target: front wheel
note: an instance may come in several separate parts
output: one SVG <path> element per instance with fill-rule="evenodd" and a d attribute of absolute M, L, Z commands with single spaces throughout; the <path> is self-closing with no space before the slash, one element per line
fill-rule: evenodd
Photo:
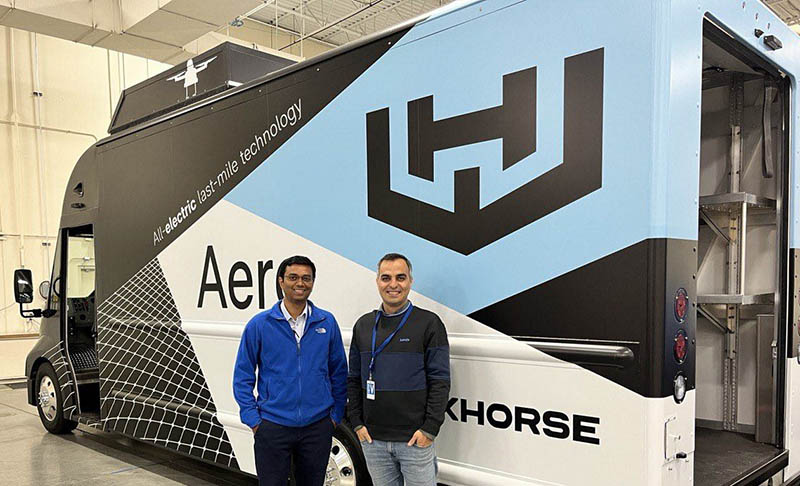
<path fill-rule="evenodd" d="M 37 409 L 41 420 L 44 426 L 50 433 L 59 434 L 68 433 L 77 427 L 78 423 L 74 421 L 66 419 L 63 413 L 63 399 L 56 372 L 50 363 L 43 363 L 39 367 L 37 372 L 36 381 L 38 393 L 37 400 Z"/>
<path fill-rule="evenodd" d="M 340 424 L 334 431 L 329 461 L 326 476 L 326 485 L 347 486 L 372 486 L 372 482 L 368 472 L 363 454 L 357 438 L 348 425 Z"/>

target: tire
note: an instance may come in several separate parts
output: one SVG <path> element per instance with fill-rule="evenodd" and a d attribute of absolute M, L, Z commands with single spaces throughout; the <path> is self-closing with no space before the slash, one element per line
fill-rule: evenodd
<path fill-rule="evenodd" d="M 372 482 L 368 472 L 362 450 L 356 435 L 347 424 L 339 424 L 334 431 L 332 448 L 329 461 L 328 474 L 329 484 L 339 486 L 372 486 Z"/>
<path fill-rule="evenodd" d="M 66 419 L 63 413 L 63 398 L 61 392 L 61 387 L 56 372 L 50 363 L 42 363 L 38 369 L 36 377 L 37 409 L 43 425 L 48 432 L 55 434 L 65 434 L 70 432 L 76 428 L 78 423 L 74 421 Z"/>

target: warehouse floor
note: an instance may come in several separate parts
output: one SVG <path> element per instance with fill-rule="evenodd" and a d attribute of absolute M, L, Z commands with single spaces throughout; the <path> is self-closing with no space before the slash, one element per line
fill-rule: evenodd
<path fill-rule="evenodd" d="M 258 482 L 253 478 L 232 472 L 114 434 L 101 432 L 82 425 L 71 434 L 60 436 L 49 434 L 42 426 L 35 408 L 27 404 L 25 387 L 0 385 L 0 481 L 0 485 L 35 485 L 39 486 L 88 484 L 97 485 L 254 485 Z"/>

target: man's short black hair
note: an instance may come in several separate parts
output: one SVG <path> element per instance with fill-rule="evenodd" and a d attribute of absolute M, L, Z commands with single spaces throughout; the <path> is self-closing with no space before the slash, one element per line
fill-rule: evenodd
<path fill-rule="evenodd" d="M 381 264 L 385 261 L 393 261 L 401 259 L 405 261 L 408 267 L 409 271 L 409 276 L 412 271 L 412 265 L 409 259 L 405 256 L 401 254 L 397 253 L 388 253 L 379 260 L 378 265 L 378 272 Z"/>
<path fill-rule="evenodd" d="M 307 266 L 311 268 L 312 276 L 315 280 L 316 273 L 316 269 L 314 264 L 308 257 L 296 255 L 286 259 L 282 261 L 278 268 L 277 276 L 284 279 L 285 272 L 287 267 L 291 265 L 302 265 Z"/>

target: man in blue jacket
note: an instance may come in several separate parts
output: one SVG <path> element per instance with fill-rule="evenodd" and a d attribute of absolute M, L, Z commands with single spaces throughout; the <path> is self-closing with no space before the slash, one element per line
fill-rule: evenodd
<path fill-rule="evenodd" d="M 241 421 L 253 430 L 255 441 L 255 462 L 260 486 L 287 486 L 292 457 L 295 463 L 295 478 L 298 486 L 320 486 L 324 483 L 334 428 L 343 418 L 346 401 L 347 364 L 340 329 L 332 314 L 315 306 L 308 299 L 315 281 L 315 266 L 308 257 L 294 256 L 283 261 L 278 268 L 278 283 L 285 297 L 271 308 L 256 315 L 247 324 L 242 336 L 233 377 L 234 396 L 239 405 Z M 252 394 L 255 387 L 257 398 Z"/>

